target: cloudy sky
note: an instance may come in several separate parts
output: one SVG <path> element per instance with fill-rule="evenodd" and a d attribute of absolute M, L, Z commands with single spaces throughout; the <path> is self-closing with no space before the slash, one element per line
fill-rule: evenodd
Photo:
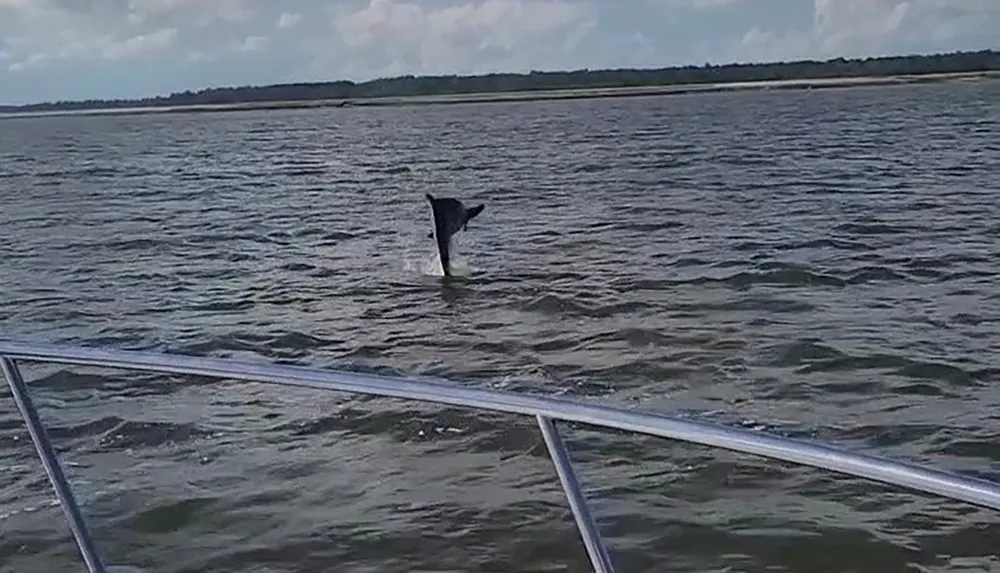
<path fill-rule="evenodd" d="M 401 74 L 466 73 L 593 67 L 654 67 L 690 63 L 769 60 L 1000 48 L 1000 0 L 0 0 L 0 103 L 20 103 L 61 99 L 132 97 L 219 85 L 239 85 L 335 79 L 360 80 Z"/>

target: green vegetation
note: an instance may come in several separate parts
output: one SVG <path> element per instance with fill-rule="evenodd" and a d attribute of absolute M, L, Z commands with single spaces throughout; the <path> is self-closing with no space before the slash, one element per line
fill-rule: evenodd
<path fill-rule="evenodd" d="M 105 100 L 67 101 L 0 107 L 0 113 L 47 112 L 200 106 L 220 106 L 230 108 L 266 107 L 291 107 L 375 103 L 374 98 L 414 98 L 455 101 L 468 100 L 472 96 L 492 94 L 493 98 L 475 97 L 471 99 L 539 99 L 547 91 L 546 97 L 560 97 L 552 91 L 578 90 L 580 98 L 601 95 L 593 90 L 606 90 L 605 95 L 626 95 L 630 93 L 664 93 L 666 87 L 701 86 L 742 82 L 772 82 L 786 80 L 823 80 L 954 74 L 970 74 L 1000 71 L 1000 50 L 942 54 L 816 61 L 690 66 L 650 69 L 581 70 L 557 72 L 506 73 L 475 76 L 407 76 L 379 79 L 358 83 L 346 81 L 218 88 L 175 93 L 167 96 L 130 100 Z M 505 98 L 501 94 L 524 96 L 529 97 Z"/>

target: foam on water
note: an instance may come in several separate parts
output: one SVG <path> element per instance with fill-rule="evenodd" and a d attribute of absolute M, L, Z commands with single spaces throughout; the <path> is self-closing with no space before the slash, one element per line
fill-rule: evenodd
<path fill-rule="evenodd" d="M 444 274 L 440 258 L 435 244 L 431 241 L 430 246 L 420 249 L 415 253 L 408 253 L 404 261 L 404 267 L 407 272 L 418 272 L 424 275 L 442 277 Z M 451 266 L 452 276 L 469 277 L 475 269 L 469 263 L 460 253 L 457 237 L 453 237 L 451 244 Z"/>
<path fill-rule="evenodd" d="M 428 276 L 435 276 L 440 277 L 444 275 L 439 255 L 436 251 L 421 253 L 408 257 L 404 261 L 404 269 L 408 272 L 416 272 Z M 457 276 L 466 277 L 471 275 L 474 269 L 464 258 L 456 257 L 453 251 L 451 268 L 453 276 Z"/>

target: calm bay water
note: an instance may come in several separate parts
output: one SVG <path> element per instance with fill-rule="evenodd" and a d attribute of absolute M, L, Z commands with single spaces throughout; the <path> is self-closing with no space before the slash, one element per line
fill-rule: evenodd
<path fill-rule="evenodd" d="M 0 337 L 164 351 L 445 378 L 461 384 L 562 395 L 806 437 L 1000 479 L 1000 297 L 996 288 L 1000 237 L 1000 83 L 707 95 L 593 101 L 147 116 L 10 119 L 0 123 Z M 588 561 L 533 420 L 344 395 L 83 368 L 27 365 L 23 368 L 109 561 L 162 572 L 586 571 Z M 565 432 L 620 571 L 860 572 L 997 570 L 1000 520 L 994 512 L 832 474 L 672 442 L 573 428 Z M 78 556 L 12 403 L 0 398 L 0 571 L 79 571 Z M 428 271 L 433 251 L 425 191 L 487 206 L 458 242 L 471 276 L 448 285 Z"/>

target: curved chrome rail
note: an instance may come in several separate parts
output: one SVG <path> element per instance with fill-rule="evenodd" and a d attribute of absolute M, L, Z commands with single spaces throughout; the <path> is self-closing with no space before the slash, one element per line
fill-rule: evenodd
<path fill-rule="evenodd" d="M 1000 511 L 1000 484 L 907 463 L 847 451 L 825 445 L 717 425 L 561 399 L 358 373 L 134 351 L 117 351 L 0 341 L 0 362 L 30 434 L 64 510 L 87 566 L 92 573 L 100 573 L 106 570 L 87 531 L 84 521 L 20 374 L 16 361 L 57 363 L 231 379 L 398 398 L 535 416 L 595 571 L 599 573 L 611 573 L 615 570 L 579 485 L 567 451 L 553 421 L 576 422 L 705 445 L 796 463 L 926 492 Z"/>

